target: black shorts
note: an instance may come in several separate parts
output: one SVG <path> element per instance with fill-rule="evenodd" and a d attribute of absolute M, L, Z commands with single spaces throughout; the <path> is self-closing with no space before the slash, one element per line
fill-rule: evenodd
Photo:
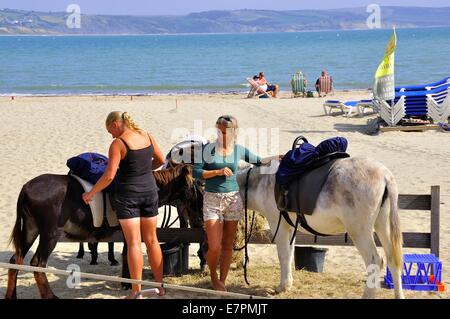
<path fill-rule="evenodd" d="M 156 191 L 151 193 L 135 194 L 116 194 L 115 198 L 115 202 L 114 209 L 116 210 L 117 218 L 120 219 L 125 219 L 136 218 L 145 217 L 143 218 L 153 217 L 158 215 L 158 195 Z"/>
<path fill-rule="evenodd" d="M 273 91 L 273 93 L 276 89 L 276 86 L 274 85 L 268 85 L 266 92 L 267 91 Z"/>

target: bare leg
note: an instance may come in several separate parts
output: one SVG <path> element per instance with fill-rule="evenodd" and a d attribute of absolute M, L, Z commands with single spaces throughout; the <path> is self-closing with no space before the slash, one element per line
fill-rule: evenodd
<path fill-rule="evenodd" d="M 131 218 L 129 219 L 123 219 L 119 220 L 121 226 L 124 234 L 125 239 L 127 243 L 128 250 L 127 257 L 131 279 L 142 280 L 143 258 L 141 243 L 140 218 Z M 132 295 L 137 294 L 141 289 L 141 285 L 137 284 L 132 284 Z"/>
<path fill-rule="evenodd" d="M 157 217 L 144 218 L 141 218 L 141 231 L 145 244 L 146 244 L 149 262 L 151 268 L 156 282 L 163 283 L 163 259 L 161 247 L 158 240 L 156 231 L 157 225 Z M 163 288 L 159 288 L 160 292 L 159 295 L 161 296 L 165 294 L 165 290 Z"/>
<path fill-rule="evenodd" d="M 225 288 L 225 282 L 229 271 L 232 258 L 233 250 L 233 245 L 236 233 L 238 222 L 236 221 L 224 221 L 222 241 L 222 253 L 220 261 L 220 281 Z"/>
<path fill-rule="evenodd" d="M 225 288 L 219 280 L 217 273 L 217 267 L 219 260 L 223 230 L 223 222 L 216 220 L 206 220 L 205 223 L 205 229 L 207 234 L 208 242 L 207 262 L 209 266 L 212 285 L 214 290 L 225 290 Z"/>
<path fill-rule="evenodd" d="M 279 85 L 275 85 L 274 96 L 276 98 L 279 92 Z"/>

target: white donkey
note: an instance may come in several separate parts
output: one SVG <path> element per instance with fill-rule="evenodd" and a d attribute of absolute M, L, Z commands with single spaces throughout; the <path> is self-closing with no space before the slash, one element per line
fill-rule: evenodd
<path fill-rule="evenodd" d="M 382 269 L 384 263 L 377 251 L 373 236 L 374 230 L 378 236 L 386 254 L 388 265 L 392 273 L 394 281 L 396 298 L 404 298 L 401 282 L 402 263 L 402 235 L 397 208 L 398 193 L 396 184 L 393 174 L 382 164 L 369 159 L 355 158 L 338 159 L 331 171 L 319 195 L 315 210 L 311 216 L 306 216 L 307 224 L 319 233 L 334 235 L 348 233 L 356 247 L 362 256 L 367 267 L 374 265 Z M 255 210 L 264 215 L 268 221 L 273 235 L 278 223 L 280 213 L 276 205 L 274 192 L 275 182 L 275 174 L 264 174 L 264 168 L 254 167 L 250 173 L 248 185 L 248 209 Z M 275 291 L 282 292 L 291 288 L 293 282 L 292 271 L 292 264 L 294 252 L 294 246 L 290 242 L 294 229 L 283 219 L 280 224 L 278 233 L 275 239 L 281 270 L 280 284 Z M 243 200 L 246 180 L 246 174 L 250 166 L 239 169 L 237 177 Z M 363 298 L 375 298 L 376 288 L 366 284 Z M 291 220 L 295 220 L 295 213 L 290 213 Z M 300 227 L 301 232 L 308 233 Z"/>

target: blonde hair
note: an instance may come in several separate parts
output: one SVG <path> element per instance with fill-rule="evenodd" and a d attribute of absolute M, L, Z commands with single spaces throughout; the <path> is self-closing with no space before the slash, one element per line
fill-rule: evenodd
<path fill-rule="evenodd" d="M 216 124 L 217 129 L 219 125 L 224 125 L 228 131 L 228 129 L 232 129 L 232 140 L 229 141 L 230 143 L 235 144 L 237 139 L 238 131 L 238 124 L 237 120 L 234 116 L 228 115 L 222 115 L 217 119 Z"/>
<path fill-rule="evenodd" d="M 126 112 L 114 111 L 108 114 L 106 121 L 106 126 L 108 126 L 112 123 L 116 121 L 122 121 L 125 125 L 125 126 L 133 131 L 138 132 L 140 132 L 139 133 L 143 131 L 134 121 L 131 117 L 128 112 Z"/>

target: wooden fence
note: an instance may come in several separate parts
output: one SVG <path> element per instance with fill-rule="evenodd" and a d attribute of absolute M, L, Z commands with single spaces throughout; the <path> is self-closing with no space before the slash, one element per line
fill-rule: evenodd
<path fill-rule="evenodd" d="M 403 232 L 404 243 L 403 247 L 408 248 L 429 248 L 431 253 L 439 257 L 440 233 L 440 186 L 432 186 L 430 194 L 417 195 L 405 194 L 399 194 L 398 206 L 401 214 L 401 210 L 415 210 L 430 214 L 430 232 Z M 198 243 L 202 241 L 204 236 L 203 231 L 199 229 L 183 228 L 160 228 L 156 231 L 160 242 L 179 243 Z M 303 245 L 340 246 L 349 246 L 354 244 L 349 236 L 343 235 L 324 237 L 320 237 L 298 233 L 296 237 L 296 245 Z M 252 235 L 251 244 L 270 244 L 272 237 L 270 230 L 269 230 Z M 121 232 L 116 232 L 113 236 L 100 240 L 103 242 L 123 242 L 123 237 Z M 65 238 L 59 242 L 74 242 L 72 240 Z M 377 246 L 381 245 L 376 235 L 374 233 Z"/>

